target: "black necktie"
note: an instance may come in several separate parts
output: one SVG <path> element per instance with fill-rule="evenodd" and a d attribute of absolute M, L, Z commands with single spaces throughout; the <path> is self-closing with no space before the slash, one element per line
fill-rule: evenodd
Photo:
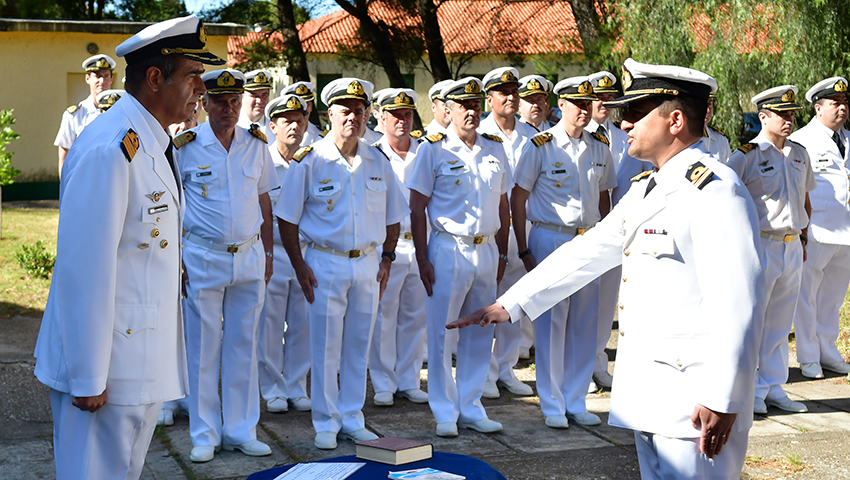
<path fill-rule="evenodd" d="M 603 125 L 600 124 L 597 129 L 596 132 L 597 133 L 604 136 L 607 140 L 608 138 L 607 132 Z"/>
<path fill-rule="evenodd" d="M 179 187 L 178 175 L 177 172 L 173 155 L 173 142 L 169 138 L 168 146 L 165 151 L 165 156 L 167 159 L 173 175 L 175 180 L 175 184 Z"/>
<path fill-rule="evenodd" d="M 838 133 L 839 132 L 834 132 L 832 138 L 838 147 L 840 153 L 843 160 L 845 157 L 845 148 L 843 143 Z"/>
<path fill-rule="evenodd" d="M 646 197 L 650 192 L 657 184 L 654 178 L 651 178 L 648 183 L 645 193 L 644 197 Z"/>

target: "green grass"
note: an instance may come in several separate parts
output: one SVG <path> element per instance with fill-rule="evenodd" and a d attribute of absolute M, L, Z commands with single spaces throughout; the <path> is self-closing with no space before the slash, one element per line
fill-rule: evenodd
<path fill-rule="evenodd" d="M 30 245 L 42 240 L 46 249 L 55 254 L 59 212 L 57 208 L 22 208 L 6 204 L 2 210 L 2 228 L 0 239 L 0 316 L 7 318 L 19 315 L 40 317 L 46 303 L 50 280 L 30 276 L 20 267 L 15 254 L 20 251 L 23 245 Z"/>

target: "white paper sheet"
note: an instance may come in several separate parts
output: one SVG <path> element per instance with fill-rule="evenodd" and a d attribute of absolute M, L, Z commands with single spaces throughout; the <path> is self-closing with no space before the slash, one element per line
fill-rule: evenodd
<path fill-rule="evenodd" d="M 343 480 L 365 465 L 365 463 L 300 463 L 277 477 L 273 480 Z"/>

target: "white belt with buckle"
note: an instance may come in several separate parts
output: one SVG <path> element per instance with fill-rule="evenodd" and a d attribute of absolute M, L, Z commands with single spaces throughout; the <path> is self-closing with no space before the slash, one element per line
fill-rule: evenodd
<path fill-rule="evenodd" d="M 543 222 L 534 222 L 533 225 L 547 230 L 554 231 L 561 233 L 566 233 L 573 236 L 585 234 L 592 227 L 577 227 L 579 228 L 562 226 Z"/>
<path fill-rule="evenodd" d="M 774 241 L 781 242 L 789 242 L 794 240 L 800 236 L 796 234 L 780 235 L 773 235 L 763 232 L 760 233 L 761 238 L 763 238 Z"/>
<path fill-rule="evenodd" d="M 251 247 L 260 240 L 260 234 L 258 233 L 253 235 L 247 240 L 243 242 L 234 244 L 221 244 L 214 242 L 192 233 L 185 229 L 183 231 L 183 238 L 192 243 L 213 250 L 220 251 L 234 254 Z"/>
<path fill-rule="evenodd" d="M 446 238 L 450 238 L 458 242 L 464 243 L 470 245 L 478 245 L 488 243 L 494 237 L 490 235 L 486 236 L 466 236 L 456 235 L 443 231 L 434 231 L 435 235 Z"/>
<path fill-rule="evenodd" d="M 370 247 L 364 250 L 357 250 L 343 251 L 337 250 L 327 247 L 322 246 L 312 242 L 307 246 L 318 251 L 331 254 L 348 258 L 357 258 L 368 254 L 375 250 L 375 247 Z"/>

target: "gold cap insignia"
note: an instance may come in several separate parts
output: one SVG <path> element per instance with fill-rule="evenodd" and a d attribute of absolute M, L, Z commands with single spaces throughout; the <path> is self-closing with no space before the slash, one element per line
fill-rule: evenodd
<path fill-rule="evenodd" d="M 199 28 L 199 38 L 202 43 L 206 43 L 207 39 L 207 38 L 203 24 L 201 24 Z"/>
<path fill-rule="evenodd" d="M 254 78 L 254 83 L 269 83 L 267 78 L 264 73 L 260 72 Z"/>
<path fill-rule="evenodd" d="M 516 82 L 517 78 L 513 75 L 511 71 L 507 70 L 501 75 L 500 80 L 503 82 Z"/>
<path fill-rule="evenodd" d="M 784 102 L 794 102 L 795 100 L 795 94 L 793 90 L 789 90 L 784 94 L 782 95 L 781 100 Z"/>
<path fill-rule="evenodd" d="M 413 103 L 412 98 L 404 92 L 400 92 L 394 99 L 394 103 L 396 104 L 403 105 L 412 105 Z"/>
<path fill-rule="evenodd" d="M 465 85 L 464 89 L 464 93 L 471 94 L 476 94 L 480 93 L 480 88 L 477 82 L 473 80 L 471 80 Z"/>
<path fill-rule="evenodd" d="M 298 95 L 304 95 L 309 94 L 309 89 L 304 85 L 302 84 L 297 87 L 296 86 L 295 93 Z"/>
<path fill-rule="evenodd" d="M 633 79 L 631 73 L 624 67 L 623 66 L 622 82 L 624 90 L 628 90 L 631 86 L 633 82 Z"/>
<path fill-rule="evenodd" d="M 527 84 L 526 89 L 529 90 L 542 90 L 542 86 L 539 81 L 535 80 L 537 79 L 531 79 Z"/>
<path fill-rule="evenodd" d="M 583 81 L 578 87 L 578 93 L 581 94 L 592 94 L 593 92 L 593 88 L 589 81 Z"/>
<path fill-rule="evenodd" d="M 326 179 L 328 180 L 322 180 L 318 182 L 322 184 L 327 184 L 333 179 Z"/>
<path fill-rule="evenodd" d="M 839 80 L 834 86 L 834 90 L 837 92 L 846 92 L 847 90 L 847 85 L 843 80 Z"/>
<path fill-rule="evenodd" d="M 604 88 L 613 86 L 613 81 L 606 75 L 599 79 L 597 83 L 598 87 L 604 87 Z"/>
<path fill-rule="evenodd" d="M 236 85 L 236 80 L 234 76 L 230 72 L 224 71 L 217 79 L 217 85 L 220 87 L 231 87 Z"/>
<path fill-rule="evenodd" d="M 347 88 L 346 93 L 353 95 L 357 95 L 364 96 L 365 92 L 362 86 L 359 81 L 355 80 L 349 84 Z"/>
<path fill-rule="evenodd" d="M 292 97 L 287 101 L 286 105 L 286 109 L 295 109 L 300 110 L 301 108 L 301 104 L 296 97 Z"/>
<path fill-rule="evenodd" d="M 155 192 L 157 191 L 155 191 L 150 194 L 146 195 L 146 197 L 150 199 L 155 203 L 159 202 L 160 198 L 164 195 L 165 191 Z"/>
<path fill-rule="evenodd" d="M 96 69 L 110 69 L 111 67 L 107 60 L 104 58 L 99 58 L 95 64 Z"/>

